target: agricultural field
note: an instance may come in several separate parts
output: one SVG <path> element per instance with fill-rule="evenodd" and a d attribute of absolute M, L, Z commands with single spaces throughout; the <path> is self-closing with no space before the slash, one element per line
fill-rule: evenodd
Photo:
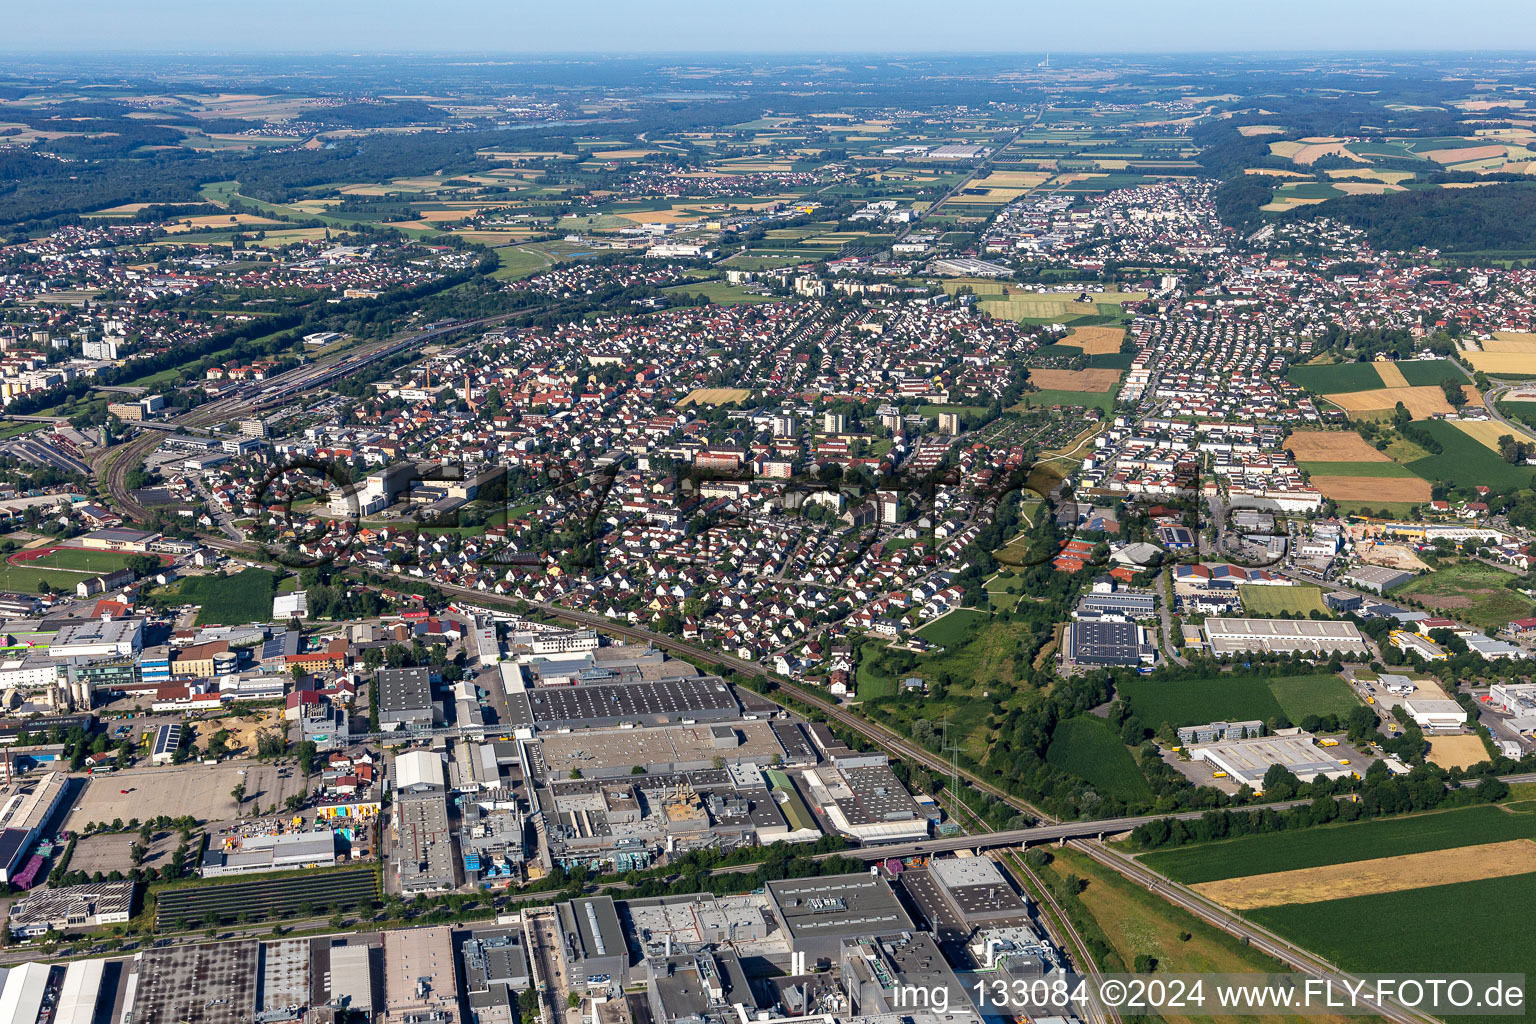
<path fill-rule="evenodd" d="M 1352 431 L 1313 431 L 1294 431 L 1285 440 L 1284 447 L 1291 452 L 1297 463 L 1344 463 L 1391 462 L 1390 457 L 1374 447 Z"/>
<path fill-rule="evenodd" d="M 1358 463 L 1299 463 L 1310 475 L 1311 482 L 1325 497 L 1338 502 L 1372 501 L 1389 504 L 1419 504 L 1431 500 L 1430 483 L 1397 463 L 1362 462 Z"/>
<path fill-rule="evenodd" d="M 1287 373 L 1287 379 L 1311 392 L 1318 394 L 1333 394 L 1380 389 L 1385 385 L 1373 363 L 1363 362 L 1346 362 L 1344 363 L 1292 366 Z"/>
<path fill-rule="evenodd" d="M 1129 752 L 1107 720 L 1091 715 L 1081 715 L 1062 722 L 1056 728 L 1046 755 L 1047 762 L 1087 781 L 1103 793 L 1128 801 L 1151 799 L 1151 790 Z"/>
<path fill-rule="evenodd" d="M 719 405 L 737 403 L 749 397 L 751 393 L 750 389 L 740 388 L 699 388 L 691 392 L 677 403 L 678 408 L 685 408 L 691 405 Z"/>
<path fill-rule="evenodd" d="M 1463 384 L 1468 383 L 1467 375 L 1454 363 L 1445 359 L 1434 360 L 1407 360 L 1394 363 L 1377 363 L 1378 370 L 1386 381 L 1388 368 L 1393 370 L 1410 386 L 1438 386 L 1447 379 L 1456 381 Z M 1389 382 L 1388 387 L 1397 386 Z"/>
<path fill-rule="evenodd" d="M 1055 391 L 1105 393 L 1112 392 L 1117 386 L 1122 375 L 1120 371 L 1111 368 L 1076 370 L 1035 369 L 1029 370 L 1029 380 L 1043 391 Z"/>
<path fill-rule="evenodd" d="M 1012 410 L 1047 407 L 1058 405 L 1101 409 L 1106 415 L 1113 409 L 1114 397 L 1112 392 L 1089 392 L 1047 389 L 1025 393 L 1018 404 Z"/>
<path fill-rule="evenodd" d="M 1327 616 L 1332 614 L 1323 603 L 1320 588 L 1315 586 L 1293 586 L 1245 585 L 1239 587 L 1244 613 L 1249 615 L 1307 617 L 1314 611 Z"/>
<path fill-rule="evenodd" d="M 1503 490 L 1530 486 L 1536 471 L 1531 467 L 1508 463 L 1496 453 L 1458 428 L 1455 423 L 1444 421 L 1429 421 L 1415 426 L 1432 436 L 1444 448 L 1440 454 L 1431 454 L 1408 463 L 1408 468 L 1427 480 L 1443 480 L 1455 486 L 1468 488 L 1483 484 Z"/>
<path fill-rule="evenodd" d="M 268 621 L 271 615 L 273 594 L 278 580 L 278 574 L 266 570 L 250 568 L 230 576 L 210 576 L 188 577 L 181 582 L 177 595 L 180 602 L 200 605 L 195 624 L 238 624 Z"/>
<path fill-rule="evenodd" d="M 1498 452 L 1500 438 L 1508 436 L 1525 443 L 1532 443 L 1531 435 L 1497 421 L 1487 420 L 1457 420 L 1454 424 L 1458 429 L 1492 451 Z"/>
<path fill-rule="evenodd" d="M 1088 883 L 1080 894 L 1067 902 L 1068 912 L 1086 936 L 1098 932 L 1128 970 L 1142 954 L 1155 958 L 1159 972 L 1174 974 L 1249 974 L 1281 970 L 1277 962 L 1191 914 L 1175 906 L 1072 848 L 1050 850 L 1052 861 L 1041 873 L 1059 884 L 1074 876 Z M 1168 1024 L 1194 1024 L 1212 1019 L 1208 1016 L 1163 1012 L 1158 1018 Z M 1275 1022 L 1308 1021 L 1312 1024 L 1344 1024 L 1349 1018 L 1314 1016 L 1303 1018 L 1264 1018 Z"/>
<path fill-rule="evenodd" d="M 1341 864 L 1393 855 L 1428 852 L 1526 838 L 1536 838 L 1536 804 L 1516 803 L 1505 805 L 1481 805 L 1351 823 L 1320 826 L 1298 831 L 1253 835 L 1142 854 L 1139 859 L 1152 868 L 1186 885 L 1301 868 Z"/>
<path fill-rule="evenodd" d="M 1444 391 L 1437 385 L 1423 385 L 1325 394 L 1321 397 L 1355 417 L 1376 413 L 1392 413 L 1398 404 L 1402 404 L 1414 420 L 1426 419 L 1436 413 L 1444 415 L 1455 411 L 1446 399 Z M 1469 401 L 1480 401 L 1480 396 L 1468 385 L 1463 388 Z"/>
<path fill-rule="evenodd" d="M 1513 619 L 1531 616 L 1536 606 L 1521 594 L 1507 588 L 1505 584 L 1520 578 L 1499 569 L 1471 559 L 1452 562 L 1442 561 L 1434 572 L 1423 574 L 1397 590 L 1396 594 L 1413 596 L 1426 607 L 1489 630 L 1501 628 Z"/>
<path fill-rule="evenodd" d="M 1191 680 L 1170 680 L 1142 677 L 1118 683 L 1118 692 L 1146 727 L 1156 730 L 1166 723 L 1174 728 L 1223 720 L 1234 721 L 1257 719 L 1267 722 L 1283 714 L 1294 723 L 1310 714 L 1325 714 L 1354 706 L 1345 682 L 1333 674 L 1273 678 L 1233 675 Z"/>

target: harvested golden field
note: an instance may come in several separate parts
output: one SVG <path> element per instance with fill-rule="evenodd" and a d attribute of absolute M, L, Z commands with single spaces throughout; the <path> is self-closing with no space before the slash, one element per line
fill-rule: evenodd
<path fill-rule="evenodd" d="M 1490 341 L 1480 343 L 1485 351 L 1503 351 L 1536 352 L 1536 333 L 1496 331 Z"/>
<path fill-rule="evenodd" d="M 637 149 L 619 149 L 593 152 L 590 154 L 593 158 L 607 160 L 637 159 L 658 153 L 658 150 L 635 148 Z"/>
<path fill-rule="evenodd" d="M 1058 390 L 1080 392 L 1106 393 L 1114 389 L 1119 381 L 1122 371 L 1108 368 L 1096 368 L 1081 370 L 1030 369 L 1028 380 L 1042 390 Z"/>
<path fill-rule="evenodd" d="M 1457 849 L 1394 856 L 1200 883 L 1190 888 L 1232 909 L 1245 910 L 1289 904 L 1315 903 L 1386 892 L 1396 892 L 1536 872 L 1536 844 L 1526 838 Z"/>
<path fill-rule="evenodd" d="M 1268 168 L 1245 168 L 1244 173 L 1250 175 L 1256 175 L 1292 179 L 1312 180 L 1313 175 L 1305 172 Z"/>
<path fill-rule="evenodd" d="M 1377 361 L 1373 365 L 1377 373 L 1387 388 L 1397 388 L 1408 387 L 1409 383 L 1395 363 L 1388 361 Z"/>
<path fill-rule="evenodd" d="M 1445 149 L 1426 151 L 1417 155 L 1443 165 L 1456 164 L 1489 159 L 1506 157 L 1505 147 L 1500 145 L 1489 145 L 1477 147 Z"/>
<path fill-rule="evenodd" d="M 1453 423 L 1459 430 L 1494 452 L 1499 450 L 1498 441 L 1500 437 L 1507 435 L 1513 436 L 1518 440 L 1529 442 L 1531 439 L 1527 433 L 1496 421 L 1459 421 Z"/>
<path fill-rule="evenodd" d="M 1283 134 L 1285 130 L 1283 127 L 1274 125 L 1248 125 L 1238 127 L 1239 134 L 1245 137 L 1251 137 L 1274 134 Z"/>
<path fill-rule="evenodd" d="M 1488 373 L 1517 375 L 1536 374 L 1536 350 L 1529 351 L 1497 351 L 1471 352 L 1463 353 L 1464 359 L 1476 370 Z"/>
<path fill-rule="evenodd" d="M 1126 333 L 1122 328 L 1102 326 L 1071 328 L 1067 336 L 1056 343 L 1060 344 L 1080 347 L 1086 355 L 1117 354 Z"/>
<path fill-rule="evenodd" d="M 1326 497 L 1338 501 L 1371 501 L 1393 503 L 1420 503 L 1430 500 L 1431 488 L 1429 482 L 1418 478 L 1404 478 L 1353 476 L 1321 476 L 1313 475 L 1310 482 Z"/>
<path fill-rule="evenodd" d="M 1448 414 L 1453 412 L 1440 387 L 1431 385 L 1385 388 L 1366 391 L 1325 395 L 1325 399 L 1351 414 L 1395 409 L 1396 404 L 1401 402 L 1414 419 L 1426 418 L 1434 413 Z M 1480 397 L 1472 386 L 1468 385 L 1464 388 L 1470 401 L 1480 401 Z"/>
<path fill-rule="evenodd" d="M 664 223 L 668 224 L 684 222 L 693 222 L 703 219 L 703 214 L 687 210 L 670 209 L 662 210 L 617 214 L 621 217 L 639 224 L 652 223 Z"/>
<path fill-rule="evenodd" d="M 1348 195 L 1374 195 L 1404 191 L 1403 187 L 1379 182 L 1336 182 L 1335 187 Z"/>
<path fill-rule="evenodd" d="M 1284 443 L 1284 448 L 1290 451 L 1297 462 L 1388 462 L 1392 460 L 1383 452 L 1379 451 L 1354 432 L 1322 431 L 1296 431 L 1289 435 Z"/>
<path fill-rule="evenodd" d="M 1447 735 L 1427 737 L 1431 750 L 1428 756 L 1429 760 L 1447 769 L 1454 767 L 1465 768 L 1490 759 L 1481 737 L 1476 735 Z"/>
<path fill-rule="evenodd" d="M 165 227 L 168 234 L 172 234 L 237 226 L 266 226 L 281 225 L 286 222 L 250 214 L 220 214 L 194 217 L 167 223 Z"/>
<path fill-rule="evenodd" d="M 994 171 L 973 184 L 988 188 L 1031 188 L 1048 180 L 1050 176 L 1047 172 L 1029 171 Z"/>
<path fill-rule="evenodd" d="M 751 393 L 749 389 L 739 388 L 700 388 L 693 391 L 676 404 L 680 409 L 692 405 L 721 405 L 740 401 L 748 397 Z"/>
<path fill-rule="evenodd" d="M 1363 167 L 1361 168 L 1334 168 L 1325 172 L 1332 179 L 1358 180 L 1372 180 L 1395 185 L 1415 176 L 1413 172 L 1384 170 Z"/>

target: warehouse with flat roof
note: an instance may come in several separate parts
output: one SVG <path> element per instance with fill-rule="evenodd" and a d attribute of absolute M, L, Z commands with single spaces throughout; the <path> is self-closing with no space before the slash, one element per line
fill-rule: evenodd
<path fill-rule="evenodd" d="M 767 883 L 767 894 L 793 951 L 806 951 L 811 956 L 836 956 L 843 940 L 857 937 L 915 930 L 912 920 L 903 909 L 889 884 L 878 876 L 861 873 L 809 879 L 771 881 Z"/>
<path fill-rule="evenodd" d="M 531 724 L 541 729 L 614 727 L 624 723 L 646 725 L 733 719 L 740 715 L 739 706 L 727 683 L 717 677 L 697 677 L 629 683 L 539 687 L 507 695 L 514 724 Z"/>
<path fill-rule="evenodd" d="M 1193 760 L 1208 762 L 1217 770 L 1226 772 L 1234 783 L 1261 790 L 1264 777 L 1272 766 L 1281 765 L 1305 784 L 1321 776 L 1333 779 L 1351 776 L 1352 769 L 1315 744 L 1311 735 L 1303 733 L 1295 734 L 1219 741 L 1214 743 L 1192 745 L 1186 749 Z"/>
<path fill-rule="evenodd" d="M 1336 620 L 1227 618 L 1214 617 L 1205 619 L 1204 630 L 1213 654 L 1219 656 L 1256 652 L 1287 653 L 1298 651 L 1314 653 L 1370 653 L 1365 641 L 1354 623 Z"/>

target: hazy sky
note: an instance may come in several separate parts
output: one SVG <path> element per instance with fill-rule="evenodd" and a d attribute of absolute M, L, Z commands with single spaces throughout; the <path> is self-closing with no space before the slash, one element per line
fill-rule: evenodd
<path fill-rule="evenodd" d="M 539 0 L 13 0 L 5 14 L 0 51 L 71 50 L 409 52 L 906 52 L 1165 52 L 1186 51 L 1536 49 L 1536 16 L 1532 0 L 1176 0 L 965 0 L 955 3 L 902 0 Z"/>

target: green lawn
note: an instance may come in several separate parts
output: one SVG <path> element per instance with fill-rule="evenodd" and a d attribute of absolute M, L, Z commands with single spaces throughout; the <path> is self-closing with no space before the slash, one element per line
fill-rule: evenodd
<path fill-rule="evenodd" d="M 1413 815 L 1314 827 L 1298 831 L 1255 835 L 1147 853 L 1140 857 L 1148 866 L 1186 884 L 1401 855 L 1524 838 L 1536 838 L 1536 816 L 1517 803 L 1508 806 L 1528 813 L 1512 813 L 1503 806 L 1482 805 Z"/>
<path fill-rule="evenodd" d="M 855 693 L 858 700 L 865 700 L 893 696 L 898 692 L 898 680 L 880 671 L 878 652 L 885 648 L 885 643 L 866 642 L 861 653 L 855 676 Z"/>
<path fill-rule="evenodd" d="M 180 585 L 179 594 L 182 602 L 200 605 L 195 624 L 238 624 L 270 621 L 272 609 L 272 598 L 279 578 L 276 572 L 251 568 L 231 576 L 207 576 L 186 578 Z"/>
<path fill-rule="evenodd" d="M 1118 684 L 1119 695 L 1129 703 L 1134 713 L 1147 728 L 1158 729 L 1165 723 L 1174 727 L 1209 723 L 1213 721 L 1269 720 L 1284 713 L 1264 677 L 1223 675 L 1214 678 L 1176 681 L 1143 676 Z"/>
<path fill-rule="evenodd" d="M 1378 389 L 1384 387 L 1384 383 L 1371 362 L 1347 362 L 1328 365 L 1312 365 L 1292 366 L 1287 373 L 1287 379 L 1309 391 L 1320 394 L 1344 393 Z"/>
<path fill-rule="evenodd" d="M 46 583 L 55 591 L 65 591 L 73 595 L 77 583 L 90 578 L 84 573 L 42 568 L 29 565 L 16 566 L 6 562 L 0 562 L 0 591 L 27 593 L 31 594 L 42 593 L 41 583 Z"/>
<path fill-rule="evenodd" d="M 703 294 L 713 303 L 719 305 L 729 305 L 749 303 L 759 303 L 773 301 L 773 297 L 750 293 L 738 286 L 718 280 L 695 282 L 674 286 L 663 291 L 670 293 L 674 292 L 691 296 Z"/>
<path fill-rule="evenodd" d="M 1244 610 L 1247 614 L 1276 616 L 1287 615 L 1306 618 L 1314 611 L 1327 615 L 1331 614 L 1322 600 L 1320 587 L 1314 586 L 1278 586 L 1249 584 L 1238 587 Z"/>
<path fill-rule="evenodd" d="M 929 642 L 948 648 L 955 647 L 964 642 L 971 634 L 974 626 L 987 620 L 990 616 L 985 612 L 973 609 L 957 609 L 915 630 L 916 635 Z"/>
<path fill-rule="evenodd" d="M 1082 715 L 1061 722 L 1054 732 L 1046 757 L 1048 762 L 1087 781 L 1103 793 L 1128 801 L 1151 799 L 1151 790 L 1131 755 L 1107 721 L 1092 715 Z"/>
<path fill-rule="evenodd" d="M 1531 486 L 1536 471 L 1532 467 L 1507 463 L 1495 452 L 1473 439 L 1450 422 L 1430 420 L 1417 422 L 1413 425 L 1427 432 L 1442 445 L 1442 453 L 1415 460 L 1408 465 L 1416 474 L 1430 481 L 1443 480 L 1455 486 L 1469 488 L 1478 485 L 1486 485 L 1501 490 Z"/>
<path fill-rule="evenodd" d="M 1504 626 L 1513 619 L 1528 617 L 1536 610 L 1536 605 L 1517 592 L 1507 589 L 1506 584 L 1519 578 L 1502 570 L 1471 560 L 1441 563 L 1435 571 L 1423 574 L 1394 592 L 1413 595 L 1426 606 L 1485 629 L 1494 629 Z"/>
<path fill-rule="evenodd" d="M 492 273 L 492 277 L 503 280 L 516 280 L 529 276 L 550 265 L 551 261 L 541 254 L 529 248 L 508 246 L 495 249 L 501 266 Z"/>
<path fill-rule="evenodd" d="M 15 423 L 7 423 L 0 427 L 0 440 L 4 440 L 34 432 L 48 425 L 43 423 L 25 422 L 17 422 Z"/>

